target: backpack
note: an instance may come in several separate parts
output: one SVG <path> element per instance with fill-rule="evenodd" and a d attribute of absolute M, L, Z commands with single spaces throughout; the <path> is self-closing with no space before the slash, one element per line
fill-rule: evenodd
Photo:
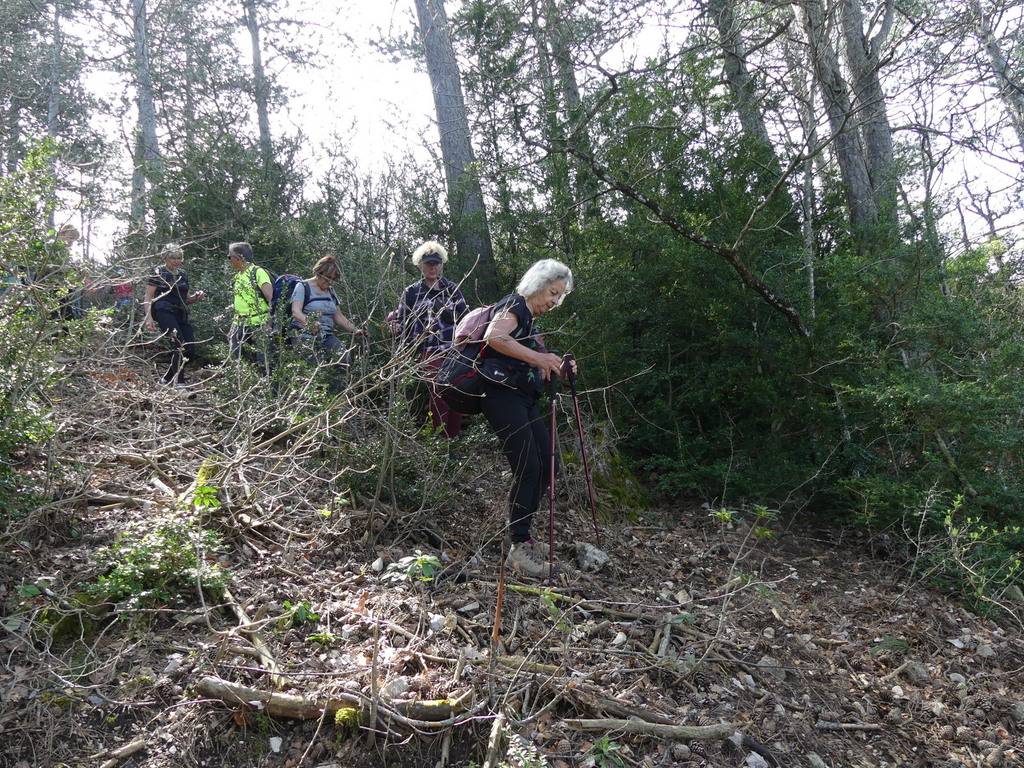
<path fill-rule="evenodd" d="M 269 311 L 273 327 L 282 333 L 291 325 L 291 302 L 295 289 L 304 279 L 296 275 L 287 273 L 276 275 L 271 271 L 264 268 L 271 280 L 272 290 L 272 297 L 269 303 Z M 265 301 L 267 300 L 256 284 L 255 274 L 257 270 L 251 270 L 250 277 L 256 294 Z M 311 300 L 311 292 L 307 289 L 302 307 L 303 313 Z M 340 305 L 332 287 L 330 293 L 336 304 Z M 283 318 L 277 317 L 279 310 L 283 314 Z M 281 310 L 282 305 L 285 309 Z"/>
<path fill-rule="evenodd" d="M 485 354 L 484 333 L 494 314 L 494 304 L 473 309 L 461 319 L 455 329 L 453 344 L 445 353 L 433 382 L 438 394 L 452 410 L 464 414 L 478 414 L 481 410 L 481 401 L 484 395 L 485 377 L 479 367 Z"/>

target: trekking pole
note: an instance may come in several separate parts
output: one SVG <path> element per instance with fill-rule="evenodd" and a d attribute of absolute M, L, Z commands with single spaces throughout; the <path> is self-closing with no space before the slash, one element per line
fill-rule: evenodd
<path fill-rule="evenodd" d="M 549 516 L 548 541 L 549 551 L 548 555 L 549 567 L 549 583 L 553 584 L 554 552 L 555 485 L 556 460 L 555 455 L 555 442 L 557 425 L 556 418 L 557 388 L 557 376 L 552 373 L 548 379 L 548 390 L 550 401 L 549 472 Z"/>
<path fill-rule="evenodd" d="M 573 354 L 569 353 L 564 356 L 565 365 L 575 412 L 577 431 L 584 471 L 596 540 L 599 547 L 601 543 L 599 527 L 597 520 L 596 500 L 586 451 L 582 419 L 576 387 L 576 375 L 572 365 L 575 360 Z"/>

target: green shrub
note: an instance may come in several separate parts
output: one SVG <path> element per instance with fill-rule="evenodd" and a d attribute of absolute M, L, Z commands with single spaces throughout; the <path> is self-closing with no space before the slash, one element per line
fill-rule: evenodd
<path fill-rule="evenodd" d="M 130 599 L 136 602 L 161 604 L 196 594 L 197 583 L 215 595 L 219 595 L 226 583 L 228 576 L 225 570 L 207 558 L 221 546 L 219 536 L 215 533 L 198 527 L 190 521 L 169 518 L 158 521 L 151 531 L 141 534 L 126 531 L 112 546 L 100 550 L 99 557 L 108 567 L 107 573 L 99 577 L 92 589 L 110 600 Z"/>

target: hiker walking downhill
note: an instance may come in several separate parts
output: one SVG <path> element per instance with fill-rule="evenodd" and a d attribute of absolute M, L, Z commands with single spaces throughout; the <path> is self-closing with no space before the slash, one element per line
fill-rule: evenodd
<path fill-rule="evenodd" d="M 365 336 L 365 331 L 356 327 L 340 310 L 340 303 L 332 286 L 341 278 L 341 270 L 334 256 L 328 255 L 319 259 L 314 266 L 312 278 L 297 283 L 292 293 L 291 309 L 292 327 L 308 336 L 313 344 L 314 362 L 331 366 L 337 378 L 343 378 L 349 364 L 349 355 L 345 344 L 335 335 L 335 328 L 339 327 L 356 336 Z"/>
<path fill-rule="evenodd" d="M 267 376 L 270 372 L 269 339 L 270 307 L 273 295 L 273 286 L 269 273 L 252 262 L 253 252 L 251 245 L 246 242 L 237 242 L 229 245 L 227 257 L 236 274 L 233 279 L 233 320 L 229 336 L 229 350 L 232 358 L 239 359 L 243 354 L 260 368 Z"/>
<path fill-rule="evenodd" d="M 485 332 L 485 393 L 481 405 L 482 412 L 498 437 L 513 474 L 509 503 L 510 550 L 507 563 L 517 572 L 535 578 L 548 576 L 548 546 L 531 538 L 531 523 L 545 489 L 551 481 L 551 438 L 537 405 L 543 384 L 553 375 L 560 375 L 564 362 L 559 355 L 546 351 L 538 341 L 533 324 L 535 318 L 559 306 L 573 287 L 573 276 L 568 267 L 557 260 L 547 259 L 535 263 L 525 274 L 515 291 L 495 304 L 491 320 Z M 492 376 L 495 367 L 501 372 L 500 377 Z M 575 362 L 570 360 L 571 367 L 575 372 Z M 507 383 L 497 383 L 497 377 Z"/>
<path fill-rule="evenodd" d="M 144 302 L 145 324 L 148 330 L 156 332 L 157 326 L 169 340 L 172 350 L 170 362 L 167 370 L 160 380 L 161 384 L 183 387 L 186 383 L 184 368 L 186 362 L 191 359 L 195 343 L 195 331 L 189 319 L 188 306 L 206 298 L 202 290 L 190 294 L 188 277 L 183 268 L 184 252 L 180 245 L 170 242 L 161 251 L 165 265 L 157 267 L 147 280 Z"/>
<path fill-rule="evenodd" d="M 412 397 L 413 415 L 418 425 L 425 421 L 428 409 L 434 429 L 442 427 L 447 438 L 454 438 L 461 432 L 462 414 L 450 409 L 431 383 L 442 361 L 444 352 L 452 345 L 455 326 L 467 310 L 466 301 L 458 285 L 441 274 L 448 257 L 446 248 L 436 241 L 426 241 L 418 247 L 412 257 L 413 264 L 420 269 L 422 279 L 408 286 L 404 291 L 398 307 L 394 312 L 395 330 L 402 335 L 404 343 L 414 347 L 422 378 L 417 384 Z"/>

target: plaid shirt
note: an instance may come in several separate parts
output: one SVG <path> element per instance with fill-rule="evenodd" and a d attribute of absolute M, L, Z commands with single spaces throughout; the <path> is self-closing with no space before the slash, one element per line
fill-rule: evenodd
<path fill-rule="evenodd" d="M 432 289 L 422 280 L 409 286 L 405 290 L 398 308 L 398 320 L 406 343 L 416 345 L 422 354 L 451 346 L 457 321 L 467 312 L 467 305 L 459 286 L 442 276 Z"/>

